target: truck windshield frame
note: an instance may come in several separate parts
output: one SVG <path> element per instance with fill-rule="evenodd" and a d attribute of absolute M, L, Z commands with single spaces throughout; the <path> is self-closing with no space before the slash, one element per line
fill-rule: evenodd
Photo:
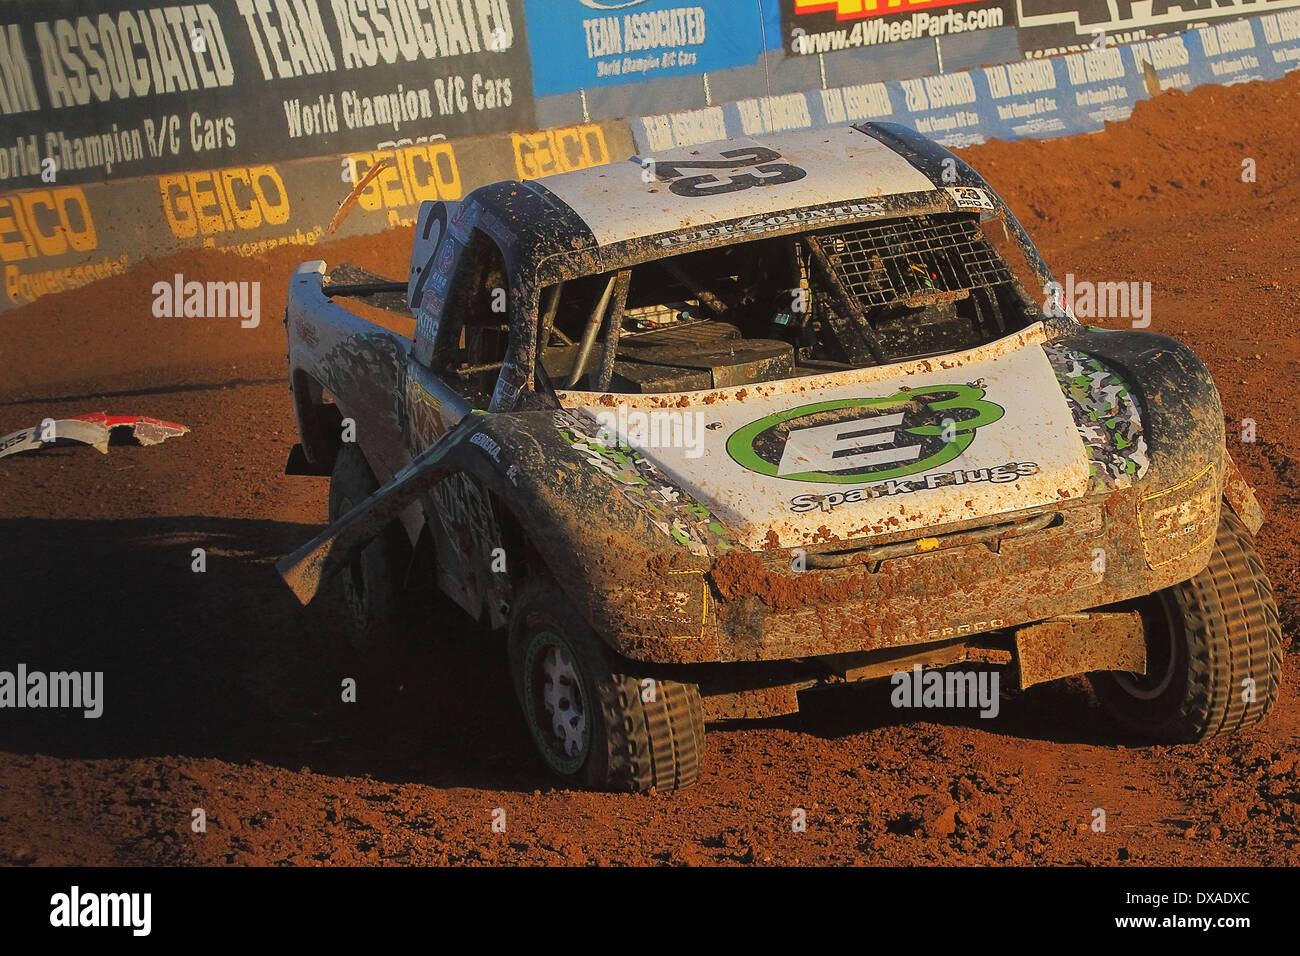
<path fill-rule="evenodd" d="M 1053 281 L 1042 259 L 1014 220 L 945 210 L 867 219 L 725 243 L 643 246 L 639 257 L 568 277 L 539 288 L 528 324 L 536 328 L 531 358 L 555 388 L 575 392 L 672 394 L 747 382 L 772 381 L 948 354 L 995 341 L 1045 318 L 1028 284 Z"/>

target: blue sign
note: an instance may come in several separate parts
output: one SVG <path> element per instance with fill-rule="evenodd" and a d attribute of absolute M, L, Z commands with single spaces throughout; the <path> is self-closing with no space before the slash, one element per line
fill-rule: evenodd
<path fill-rule="evenodd" d="M 1253 21 L 1258 27 L 1264 41 L 1261 47 L 1264 61 L 1272 64 L 1272 69 L 1282 74 L 1300 67 L 1300 10 L 1280 13 Z"/>
<path fill-rule="evenodd" d="M 733 0 L 697 0 L 694 4 L 660 0 L 525 0 L 525 14 L 536 96 L 548 96 L 587 88 L 701 73 L 756 63 L 762 50 L 762 22 L 754 5 Z"/>
<path fill-rule="evenodd" d="M 1273 30 L 1267 29 L 1261 20 L 1244 19 L 1218 22 L 1188 32 L 1203 67 L 1197 78 L 1200 84 L 1232 85 L 1237 83 L 1278 79 L 1286 72 L 1271 54 L 1267 37 Z M 1300 15 L 1293 10 L 1288 16 L 1294 20 L 1300 20 Z M 1268 27 L 1275 27 L 1278 18 L 1270 17 Z"/>
<path fill-rule="evenodd" d="M 988 137 L 985 114 L 989 100 L 988 86 L 982 74 L 976 71 L 934 75 L 891 82 L 891 102 L 902 104 L 903 112 L 897 121 L 950 148 L 964 147 L 984 142 Z"/>
<path fill-rule="evenodd" d="M 1050 58 L 1028 59 L 1014 63 L 986 67 L 979 71 L 989 90 L 984 122 L 989 136 L 997 139 L 1046 138 L 1102 130 L 1107 122 L 1121 122 L 1131 115 L 1135 102 L 1144 97 L 1143 74 L 1119 47 L 1109 47 Z"/>

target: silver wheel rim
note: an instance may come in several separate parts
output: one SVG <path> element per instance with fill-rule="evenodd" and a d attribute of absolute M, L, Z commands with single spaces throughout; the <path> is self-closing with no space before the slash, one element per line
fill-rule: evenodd
<path fill-rule="evenodd" d="M 542 664 L 543 675 L 542 700 L 557 747 L 567 757 L 576 757 L 582 752 L 585 742 L 587 714 L 578 673 L 565 649 L 553 643 L 546 649 Z"/>

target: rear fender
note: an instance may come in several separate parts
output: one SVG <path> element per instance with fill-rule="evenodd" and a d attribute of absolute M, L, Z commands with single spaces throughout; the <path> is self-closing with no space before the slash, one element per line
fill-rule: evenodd
<path fill-rule="evenodd" d="M 318 261 L 301 264 L 292 277 L 285 321 L 289 350 L 290 384 L 305 456 L 312 465 L 322 469 L 333 456 L 351 419 L 348 438 L 357 441 L 376 476 L 392 475 L 407 462 L 403 441 L 405 419 L 404 382 L 411 339 L 365 320 L 334 303 L 321 291 L 325 262 Z M 320 411 L 327 390 L 343 417 L 337 434 L 330 434 L 331 419 Z"/>

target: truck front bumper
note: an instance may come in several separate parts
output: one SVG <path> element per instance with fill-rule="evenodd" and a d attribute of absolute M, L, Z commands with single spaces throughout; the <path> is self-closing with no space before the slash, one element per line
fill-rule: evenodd
<path fill-rule="evenodd" d="M 1214 536 L 1190 539 L 1184 552 L 1163 551 L 1155 564 L 1137 514 L 1145 499 L 1137 488 L 1076 502 L 1057 511 L 1049 525 L 1027 533 L 935 547 L 933 538 L 917 542 L 913 553 L 833 567 L 815 567 L 786 551 L 732 551 L 703 566 L 670 567 L 646 587 L 618 587 L 592 603 L 593 623 L 619 653 L 634 660 L 667 664 L 792 660 L 885 650 L 970 638 L 992 631 L 1011 631 L 1029 624 L 1146 595 L 1192 577 L 1208 563 Z M 1205 521 L 1212 530 L 1217 523 L 1217 507 Z"/>

